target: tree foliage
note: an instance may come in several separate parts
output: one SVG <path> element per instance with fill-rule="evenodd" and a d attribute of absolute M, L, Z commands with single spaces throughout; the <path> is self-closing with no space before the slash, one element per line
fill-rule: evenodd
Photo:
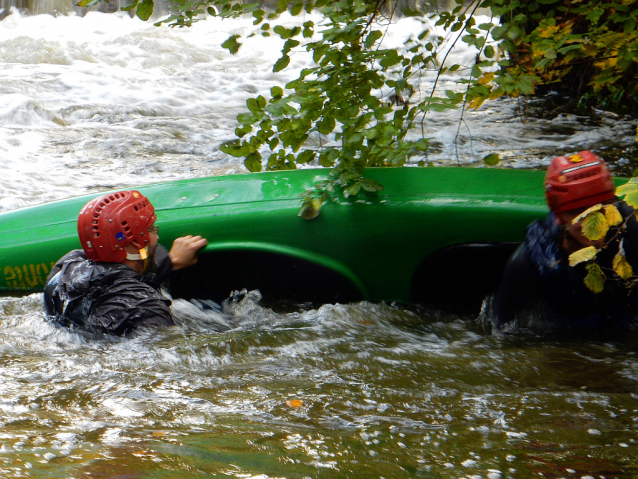
<path fill-rule="evenodd" d="M 609 108 L 619 108 L 632 102 L 638 86 L 637 64 L 638 42 L 638 0 L 597 1 L 591 0 L 458 0 L 452 11 L 429 14 L 419 11 L 402 11 L 421 20 L 422 27 L 399 48 L 384 47 L 385 32 L 398 13 L 392 0 L 278 0 L 274 9 L 267 10 L 257 3 L 244 3 L 238 0 L 171 0 L 171 15 L 157 23 L 184 27 L 207 15 L 228 18 L 251 14 L 256 28 L 250 35 L 279 36 L 283 42 L 281 56 L 273 66 L 275 73 L 288 67 L 292 53 L 302 50 L 312 53 L 314 66 L 302 70 L 296 80 L 272 88 L 268 97 L 248 98 L 245 112 L 238 115 L 237 139 L 222 146 L 224 152 L 243 159 L 249 171 L 288 169 L 311 163 L 334 168 L 329 182 L 306 193 L 304 205 L 310 218 L 332 194 L 353 195 L 362 190 L 375 191 L 382 187 L 364 178 L 361 171 L 368 166 L 400 166 L 413 157 L 423 159 L 430 143 L 424 134 L 419 134 L 429 112 L 455 108 L 479 108 L 485 101 L 503 96 L 531 95 L 539 89 L 556 88 L 577 94 L 581 100 Z M 475 61 L 469 65 L 453 64 L 441 45 L 454 46 L 461 42 L 475 49 Z M 414 80 L 424 72 L 436 72 L 432 90 L 421 96 L 415 95 Z M 137 9 L 137 15 L 146 21 L 152 15 L 154 0 L 132 0 L 124 9 Z M 443 73 L 460 72 L 459 88 L 440 91 L 438 79 Z M 241 38 L 234 34 L 222 44 L 233 54 L 241 47 Z M 284 11 L 300 19 L 298 26 L 287 26 L 278 20 Z M 479 7 L 493 12 L 493 20 L 477 22 Z M 497 153 L 483 158 L 490 167 L 500 162 Z M 434 33 L 431 24 L 445 28 L 447 39 Z M 325 20 L 317 24 L 306 14 L 319 12 Z M 92 5 L 100 0 L 82 0 L 79 5 Z"/>

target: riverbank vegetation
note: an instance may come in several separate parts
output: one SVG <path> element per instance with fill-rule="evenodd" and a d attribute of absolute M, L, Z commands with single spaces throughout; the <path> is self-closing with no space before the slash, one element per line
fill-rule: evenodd
<path fill-rule="evenodd" d="M 638 82 L 638 0 L 599 1 L 595 0 L 499 0 L 457 1 L 449 10 L 432 13 L 432 2 L 403 6 L 388 0 L 306 0 L 278 1 L 271 10 L 258 3 L 243 3 L 230 0 L 171 0 L 172 12 L 158 23 L 179 27 L 188 26 L 207 15 L 228 18 L 251 14 L 257 31 L 250 35 L 278 36 L 284 41 L 280 59 L 272 66 L 275 73 L 288 67 L 292 53 L 301 49 L 311 52 L 316 66 L 302 70 L 296 80 L 272 88 L 269 99 L 263 96 L 247 99 L 247 111 L 238 116 L 237 139 L 222 146 L 225 153 L 242 158 L 249 171 L 289 169 L 309 163 L 335 168 L 332 180 L 307 193 L 304 213 L 310 218 L 335 191 L 348 197 L 364 191 L 378 191 L 382 186 L 362 177 L 363 168 L 370 166 L 401 166 L 413 157 L 424 166 L 429 143 L 425 135 L 415 138 L 433 110 L 480 108 L 485 101 L 505 96 L 528 96 L 552 90 L 574 99 L 582 106 L 626 113 L 635 111 Z M 401 48 L 384 46 L 384 33 L 398 15 L 412 16 L 420 21 L 422 28 L 407 39 Z M 451 64 L 449 51 L 459 45 L 475 49 L 474 60 L 469 64 Z M 154 8 L 154 0 L 133 0 L 122 9 L 135 10 L 140 19 L 150 19 Z M 432 91 L 417 93 L 412 80 L 423 74 L 434 75 Z M 241 48 L 241 36 L 233 35 L 223 44 L 232 54 Z M 441 88 L 440 78 L 452 72 L 458 79 L 454 88 Z M 278 21 L 285 12 L 301 19 L 296 27 Z M 499 156 L 494 154 L 483 158 L 488 165 L 498 164 Z M 309 13 L 322 13 L 322 24 L 315 23 Z M 79 5 L 92 6 L 102 0 L 82 0 Z M 313 148 L 305 147 L 312 137 Z M 442 27 L 446 35 L 435 33 Z"/>

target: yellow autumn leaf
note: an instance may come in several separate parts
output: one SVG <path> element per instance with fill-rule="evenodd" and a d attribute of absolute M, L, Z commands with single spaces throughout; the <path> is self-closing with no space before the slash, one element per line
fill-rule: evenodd
<path fill-rule="evenodd" d="M 609 225 L 604 215 L 600 212 L 596 212 L 591 214 L 584 219 L 582 223 L 582 232 L 585 237 L 593 241 L 596 241 L 604 238 L 609 230 Z"/>
<path fill-rule="evenodd" d="M 495 76 L 495 72 L 490 72 L 483 74 L 477 81 L 478 85 L 479 84 L 485 85 L 490 83 L 494 80 Z"/>
<path fill-rule="evenodd" d="M 316 218 L 320 213 L 320 211 L 324 203 L 321 199 L 317 198 L 308 198 L 303 201 L 302 207 L 297 215 L 301 217 L 305 220 L 311 220 Z"/>
<path fill-rule="evenodd" d="M 594 65 L 601 69 L 612 68 L 616 67 L 618 61 L 617 57 L 611 57 L 601 61 L 595 62 Z"/>
<path fill-rule="evenodd" d="M 619 252 L 615 256 L 612 263 L 614 272 L 620 277 L 625 280 L 630 279 L 633 275 L 633 270 L 631 266 L 628 262 L 625 256 Z"/>
<path fill-rule="evenodd" d="M 584 219 L 591 214 L 601 210 L 603 207 L 603 205 L 599 203 L 589 208 L 572 220 L 572 224 L 575 224 Z"/>
<path fill-rule="evenodd" d="M 604 207 L 604 212 L 605 218 L 607 222 L 610 227 L 616 226 L 622 222 L 623 218 L 618 209 L 615 205 L 611 204 Z"/>
<path fill-rule="evenodd" d="M 556 25 L 549 25 L 545 28 L 540 28 L 539 27 L 538 32 L 542 38 L 550 38 L 554 36 L 560 29 L 560 27 Z"/>
<path fill-rule="evenodd" d="M 478 98 L 475 98 L 469 103 L 468 108 L 471 109 L 477 109 L 483 104 L 486 99 L 487 98 L 476 97 Z"/>
<path fill-rule="evenodd" d="M 584 284 L 593 292 L 597 294 L 603 291 L 605 278 L 604 274 L 598 264 L 592 263 L 587 266 L 588 273 L 584 280 Z"/>
<path fill-rule="evenodd" d="M 574 266 L 583 262 L 590 261 L 596 257 L 598 250 L 593 246 L 589 246 L 573 252 L 569 256 L 569 265 Z"/>
<path fill-rule="evenodd" d="M 300 407 L 303 405 L 303 401 L 301 400 L 287 400 L 286 403 L 289 407 L 291 407 L 295 408 Z"/>

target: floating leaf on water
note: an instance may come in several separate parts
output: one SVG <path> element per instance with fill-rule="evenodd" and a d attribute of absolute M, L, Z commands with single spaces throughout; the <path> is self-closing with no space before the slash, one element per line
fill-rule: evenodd
<path fill-rule="evenodd" d="M 597 254 L 598 250 L 593 246 L 589 246 L 576 251 L 569 255 L 569 265 L 574 266 L 583 262 L 589 261 L 595 258 Z"/>
<path fill-rule="evenodd" d="M 609 225 L 604 215 L 599 212 L 595 212 L 589 215 L 583 220 L 582 227 L 582 231 L 584 236 L 592 241 L 596 241 L 604 238 L 609 230 Z"/>
<path fill-rule="evenodd" d="M 302 406 L 303 405 L 303 401 L 301 400 L 287 400 L 286 403 L 289 407 L 297 408 Z"/>

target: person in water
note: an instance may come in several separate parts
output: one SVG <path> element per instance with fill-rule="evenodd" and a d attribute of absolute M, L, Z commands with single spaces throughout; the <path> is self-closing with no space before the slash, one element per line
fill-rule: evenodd
<path fill-rule="evenodd" d="M 550 211 L 545 220 L 537 220 L 528 227 L 525 240 L 509 260 L 497 292 L 484 304 L 483 319 L 488 318 L 493 329 L 503 330 L 518 326 L 536 327 L 544 329 L 571 331 L 624 329 L 636 323 L 638 316 L 638 288 L 632 288 L 629 282 L 620 281 L 613 273 L 614 256 L 622 249 L 634 271 L 638 271 L 638 227 L 634 209 L 616 198 L 614 182 L 605 162 L 590 151 L 584 151 L 574 155 L 556 157 L 548 168 L 545 179 L 546 198 Z M 615 204 L 623 219 L 622 227 L 610 230 L 605 238 L 595 241 L 589 239 L 582 231 L 583 219 L 573 222 L 584 211 L 597 204 Z M 606 276 L 603 290 L 597 293 L 588 288 L 584 282 L 587 272 L 586 262 L 570 267 L 568 255 L 590 245 L 598 250 L 596 261 Z"/>
<path fill-rule="evenodd" d="M 44 301 L 47 313 L 64 326 L 74 326 L 93 331 L 122 335 L 139 326 L 166 325 L 175 324 L 170 309 L 171 302 L 159 290 L 160 286 L 167 278 L 170 272 L 194 265 L 197 261 L 197 252 L 207 244 L 206 238 L 190 235 L 178 238 L 174 241 L 170 251 L 158 244 L 159 237 L 154 208 L 150 201 L 138 191 L 122 191 L 107 194 L 89 201 L 80 211 L 77 224 L 82 249 L 74 250 L 62 257 L 51 270 L 45 286 Z"/>

